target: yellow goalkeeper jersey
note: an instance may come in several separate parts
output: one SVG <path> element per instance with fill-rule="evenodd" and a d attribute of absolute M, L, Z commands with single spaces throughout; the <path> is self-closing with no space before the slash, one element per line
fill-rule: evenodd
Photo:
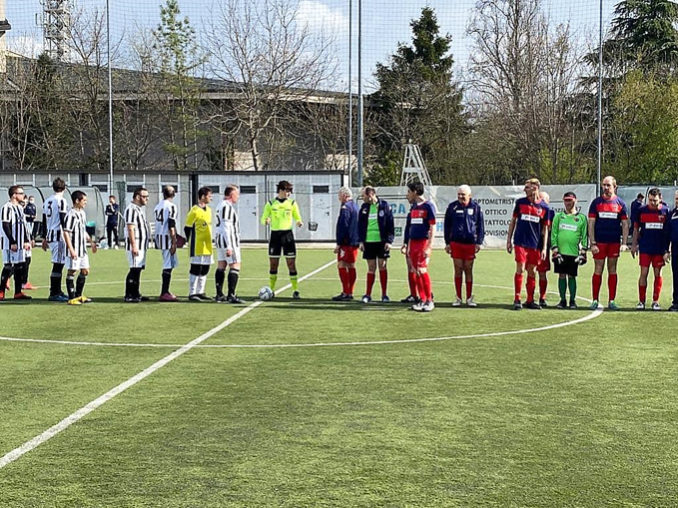
<path fill-rule="evenodd" d="M 208 206 L 204 209 L 195 204 L 190 210 L 186 218 L 185 227 L 192 229 L 189 244 L 190 256 L 203 256 L 212 254 L 212 236 L 211 227 L 212 217 L 211 210 Z"/>

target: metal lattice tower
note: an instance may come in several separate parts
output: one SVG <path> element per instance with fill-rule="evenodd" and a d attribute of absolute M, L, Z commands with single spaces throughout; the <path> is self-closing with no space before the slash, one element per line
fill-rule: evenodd
<path fill-rule="evenodd" d="M 418 145 L 412 144 L 405 144 L 405 151 L 400 182 L 400 186 L 405 186 L 411 182 L 419 181 L 427 187 L 431 186 L 432 184 L 430 177 L 428 173 Z"/>
<path fill-rule="evenodd" d="M 46 51 L 51 58 L 58 61 L 62 61 L 67 49 L 67 41 L 69 37 L 71 25 L 71 18 L 72 0 L 40 0 L 43 7 L 43 32 L 45 47 Z"/>

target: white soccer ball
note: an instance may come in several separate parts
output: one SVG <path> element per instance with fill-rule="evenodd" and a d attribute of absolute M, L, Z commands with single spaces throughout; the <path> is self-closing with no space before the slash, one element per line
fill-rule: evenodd
<path fill-rule="evenodd" d="M 269 287 L 267 286 L 263 286 L 259 291 L 258 296 L 260 300 L 267 301 L 272 299 L 274 295 L 274 294 L 273 290 Z"/>

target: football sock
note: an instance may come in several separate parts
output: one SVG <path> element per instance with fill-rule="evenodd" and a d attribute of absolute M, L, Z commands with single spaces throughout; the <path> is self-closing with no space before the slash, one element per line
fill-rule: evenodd
<path fill-rule="evenodd" d="M 646 300 L 646 296 L 647 286 L 642 286 L 639 284 L 638 286 L 639 302 L 643 302 L 643 304 Z"/>
<path fill-rule="evenodd" d="M 570 301 L 571 303 L 575 301 L 577 289 L 577 280 L 575 277 L 569 276 L 568 281 L 569 290 L 570 294 Z"/>
<path fill-rule="evenodd" d="M 462 294 L 462 277 L 458 277 L 454 276 L 454 282 L 456 293 L 457 298 L 461 300 Z"/>
<path fill-rule="evenodd" d="M 196 286 L 197 294 L 201 294 L 201 295 L 205 293 L 206 284 L 207 280 L 207 276 L 205 275 L 199 275 L 201 276 L 197 276 L 197 281 Z"/>
<path fill-rule="evenodd" d="M 523 282 L 523 276 L 522 272 L 521 274 L 516 273 L 515 275 L 514 273 L 514 299 L 516 300 L 520 300 L 521 294 L 521 290 Z"/>
<path fill-rule="evenodd" d="M 653 302 L 658 302 L 661 292 L 663 280 L 662 277 L 658 276 L 660 277 L 655 277 L 654 281 L 653 296 Z"/>
<path fill-rule="evenodd" d="M 80 272 L 77 278 L 76 283 L 75 295 L 78 297 L 82 296 L 87 276 L 83 274 Z"/>
<path fill-rule="evenodd" d="M 133 296 L 137 298 L 141 298 L 140 287 L 140 278 L 142 270 L 142 268 L 133 268 L 134 278 L 134 292 Z"/>
<path fill-rule="evenodd" d="M 339 277 L 341 282 L 342 290 L 343 295 L 348 293 L 347 289 L 348 283 L 347 278 L 348 280 L 348 271 L 343 267 L 339 267 L 338 270 Z"/>
<path fill-rule="evenodd" d="M 269 285 L 272 290 L 275 291 L 276 284 L 277 280 L 277 270 L 276 272 L 270 271 L 269 274 Z"/>
<path fill-rule="evenodd" d="M 526 294 L 527 292 L 526 301 L 529 303 L 534 301 L 534 295 L 536 287 L 536 281 L 535 277 L 532 277 L 528 275 L 527 277 L 526 284 Z"/>
<path fill-rule="evenodd" d="M 593 300 L 597 301 L 599 300 L 599 296 L 600 290 L 602 283 L 602 274 L 598 274 L 594 273 L 592 276 L 592 296 Z"/>
<path fill-rule="evenodd" d="M 4 292 L 6 287 L 6 285 L 13 272 L 13 268 L 11 264 L 7 264 L 3 266 L 3 268 L 2 273 L 0 277 L 0 291 Z"/>
<path fill-rule="evenodd" d="M 608 277 L 609 299 L 610 301 L 615 300 L 616 296 L 617 288 L 617 283 L 618 279 L 617 274 L 609 274 Z"/>
<path fill-rule="evenodd" d="M 75 277 L 73 273 L 73 275 L 69 274 L 67 274 L 66 279 L 66 287 L 68 295 L 68 298 L 72 300 L 72 299 L 76 298 L 76 294 L 74 285 Z"/>
<path fill-rule="evenodd" d="M 368 296 L 371 296 L 372 291 L 375 280 L 375 273 L 369 272 L 368 272 L 366 276 L 366 293 L 364 293 Z"/>
<path fill-rule="evenodd" d="M 290 272 L 290 280 L 292 287 L 293 291 L 298 291 L 298 276 L 296 271 L 294 272 Z"/>
<path fill-rule="evenodd" d="M 61 294 L 61 287 L 62 275 L 64 264 L 58 263 L 54 263 L 50 277 L 50 296 L 55 296 Z"/>
<path fill-rule="evenodd" d="M 546 297 L 548 282 L 547 278 L 545 277 L 539 279 L 539 296 L 540 300 L 544 300 Z"/>
<path fill-rule="evenodd" d="M 472 290 L 473 282 L 474 281 L 466 279 L 466 297 L 467 299 L 471 298 L 472 294 Z"/>
<path fill-rule="evenodd" d="M 231 268 L 228 274 L 228 294 L 235 297 L 236 292 L 236 288 L 239 278 L 239 269 Z"/>
<path fill-rule="evenodd" d="M 565 278 L 559 278 L 558 281 L 558 287 L 560 299 L 562 301 L 566 301 L 566 293 L 568 284 L 568 280 Z"/>
<path fill-rule="evenodd" d="M 349 267 L 347 270 L 348 275 L 347 284 L 347 294 L 352 295 L 354 291 L 355 283 L 357 279 L 357 272 L 355 268 L 356 267 Z"/>
<path fill-rule="evenodd" d="M 189 296 L 197 294 L 197 280 L 198 276 L 194 274 L 189 274 Z"/>
<path fill-rule="evenodd" d="M 163 269 L 162 274 L 162 284 L 161 295 L 164 294 L 169 293 L 171 278 L 172 269 Z"/>
<path fill-rule="evenodd" d="M 426 302 L 426 289 L 423 274 L 416 275 L 415 273 L 418 291 L 418 296 L 422 302 Z"/>
<path fill-rule="evenodd" d="M 32 258 L 33 257 L 27 257 L 25 263 L 25 267 L 24 280 L 23 282 L 24 284 L 28 282 L 29 276 L 29 271 Z"/>
<path fill-rule="evenodd" d="M 223 296 L 223 287 L 226 276 L 225 273 L 225 268 L 217 268 L 215 274 L 215 278 L 216 296 Z M 229 293 L 230 295 L 230 290 Z"/>
<path fill-rule="evenodd" d="M 417 276 L 415 272 L 408 272 L 408 280 L 410 292 L 411 297 L 412 296 L 417 297 L 418 293 L 418 283 Z"/>
<path fill-rule="evenodd" d="M 125 298 L 134 298 L 134 275 L 133 268 L 131 268 L 127 275 L 125 281 Z"/>
<path fill-rule="evenodd" d="M 387 295 L 387 291 L 388 271 L 385 269 L 381 270 L 379 270 L 379 276 L 382 295 Z M 374 274 L 372 274 L 373 276 L 373 283 L 374 281 Z"/>
<path fill-rule="evenodd" d="M 25 275 L 26 263 L 20 263 L 14 266 L 14 272 L 15 294 L 18 294 L 22 292 L 23 285 L 26 279 L 24 273 Z"/>
<path fill-rule="evenodd" d="M 430 276 L 428 272 L 425 272 L 420 276 L 423 281 L 423 283 L 425 291 L 425 301 L 431 301 L 432 299 L 432 286 Z"/>

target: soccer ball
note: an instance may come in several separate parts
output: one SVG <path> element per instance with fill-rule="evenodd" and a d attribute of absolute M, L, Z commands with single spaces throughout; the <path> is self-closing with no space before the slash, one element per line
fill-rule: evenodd
<path fill-rule="evenodd" d="M 274 294 L 273 290 L 269 287 L 267 286 L 263 286 L 259 291 L 258 296 L 260 300 L 267 301 L 272 299 L 274 295 Z"/>

